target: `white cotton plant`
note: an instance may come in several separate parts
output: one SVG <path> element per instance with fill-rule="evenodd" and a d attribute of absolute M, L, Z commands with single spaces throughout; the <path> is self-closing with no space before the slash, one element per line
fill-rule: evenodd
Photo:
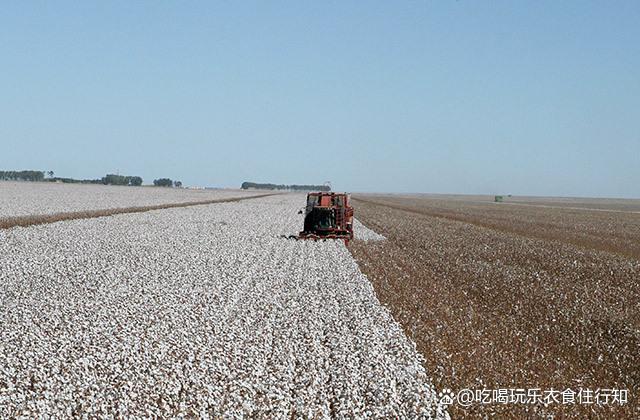
<path fill-rule="evenodd" d="M 235 202 L 72 221 L 0 231 L 0 305 L 0 417 L 155 416 L 163 417 L 344 418 L 447 418 L 446 412 L 437 403 L 437 396 L 414 345 L 376 297 L 370 282 L 360 271 L 343 241 L 290 241 L 280 237 L 298 232 L 303 218 L 296 213 L 304 195 L 292 194 Z"/>

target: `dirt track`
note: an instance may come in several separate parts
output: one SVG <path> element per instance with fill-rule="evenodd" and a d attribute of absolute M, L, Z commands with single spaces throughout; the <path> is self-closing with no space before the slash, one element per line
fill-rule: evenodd
<path fill-rule="evenodd" d="M 467 409 L 454 405 L 450 411 L 453 417 L 469 414 L 511 416 L 559 414 L 608 418 L 639 417 L 637 391 L 640 386 L 640 215 L 598 212 L 583 210 L 501 205 L 419 197 L 365 196 L 354 199 L 359 218 L 365 225 L 389 238 L 381 243 L 354 243 L 351 248 L 363 271 L 373 283 L 378 297 L 416 342 L 425 359 L 437 389 L 488 388 L 616 388 L 629 390 L 629 403 L 621 407 L 603 407 L 584 405 L 545 407 L 506 405 L 473 406 Z"/>

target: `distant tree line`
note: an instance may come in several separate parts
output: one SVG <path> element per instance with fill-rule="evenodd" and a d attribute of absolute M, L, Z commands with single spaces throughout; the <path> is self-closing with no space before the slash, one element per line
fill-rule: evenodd
<path fill-rule="evenodd" d="M 138 176 L 128 176 L 111 174 L 107 174 L 106 176 L 101 179 L 102 183 L 106 185 L 119 185 L 138 186 L 142 185 L 143 179 Z"/>
<path fill-rule="evenodd" d="M 35 182 L 42 181 L 52 182 L 71 183 L 97 184 L 112 185 L 118 185 L 139 186 L 143 184 L 143 179 L 138 176 L 127 176 L 111 174 L 106 175 L 100 179 L 79 179 L 60 177 L 54 177 L 54 171 L 47 171 L 48 178 L 45 178 L 45 171 L 24 170 L 22 171 L 0 171 L 0 180 L 15 181 L 31 181 Z"/>
<path fill-rule="evenodd" d="M 138 176 L 128 176 L 112 174 L 108 174 L 99 179 L 78 179 L 58 177 L 51 177 L 46 179 L 46 181 L 53 182 L 71 183 L 94 184 L 112 185 L 131 186 L 141 186 L 143 182 L 142 178 Z"/>
<path fill-rule="evenodd" d="M 134 176 L 114 174 L 108 174 L 99 179 L 79 179 L 60 177 L 54 177 L 54 171 L 46 171 L 47 178 L 44 171 L 24 170 L 22 171 L 0 171 L 0 180 L 11 181 L 40 181 L 70 183 L 95 184 L 130 186 L 141 186 L 144 180 L 139 176 Z M 181 181 L 174 181 L 168 178 L 160 178 L 153 181 L 155 186 L 170 187 L 175 187 L 179 188 L 183 185 Z"/>
<path fill-rule="evenodd" d="M 46 174 L 42 171 L 28 170 L 24 170 L 22 171 L 0 171 L 0 180 L 17 181 L 43 181 Z"/>
<path fill-rule="evenodd" d="M 103 184 L 103 183 L 102 179 L 78 179 L 59 177 L 51 177 L 44 180 L 50 182 L 71 183 L 94 184 Z"/>
<path fill-rule="evenodd" d="M 182 187 L 182 182 L 180 181 L 174 181 L 168 178 L 161 178 L 153 181 L 153 182 L 155 186 L 166 187 L 174 187 L 178 188 Z"/>
<path fill-rule="evenodd" d="M 265 183 L 243 182 L 240 189 L 254 189 L 277 190 L 283 190 L 306 191 L 329 191 L 331 190 L 330 186 L 324 185 L 295 185 L 297 184 L 289 185 L 277 184 Z"/>

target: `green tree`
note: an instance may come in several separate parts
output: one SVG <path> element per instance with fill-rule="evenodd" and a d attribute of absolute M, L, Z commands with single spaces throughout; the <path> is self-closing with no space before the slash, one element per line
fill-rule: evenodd
<path fill-rule="evenodd" d="M 44 171 L 26 170 L 22 171 L 0 171 L 0 179 L 4 180 L 25 181 L 44 181 Z"/>
<path fill-rule="evenodd" d="M 173 185 L 173 181 L 171 179 L 167 178 L 160 178 L 153 181 L 153 182 L 155 186 L 167 187 L 171 187 Z"/>
<path fill-rule="evenodd" d="M 113 174 L 107 174 L 106 176 L 102 178 L 103 184 L 108 185 L 128 185 L 128 181 L 127 177 L 121 175 Z"/>

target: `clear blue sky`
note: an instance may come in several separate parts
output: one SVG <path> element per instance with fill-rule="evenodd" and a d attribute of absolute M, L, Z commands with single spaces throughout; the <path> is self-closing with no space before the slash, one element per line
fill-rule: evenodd
<path fill-rule="evenodd" d="M 6 2 L 0 14 L 0 169 L 52 169 L 60 176 L 95 178 L 110 172 L 143 176 L 146 182 L 164 175 L 191 185 L 238 186 L 243 180 L 284 183 L 320 183 L 331 179 L 335 189 L 353 191 L 484 193 L 640 197 L 640 1 L 433 1 L 375 2 L 208 2 L 113 1 L 97 2 Z"/>

